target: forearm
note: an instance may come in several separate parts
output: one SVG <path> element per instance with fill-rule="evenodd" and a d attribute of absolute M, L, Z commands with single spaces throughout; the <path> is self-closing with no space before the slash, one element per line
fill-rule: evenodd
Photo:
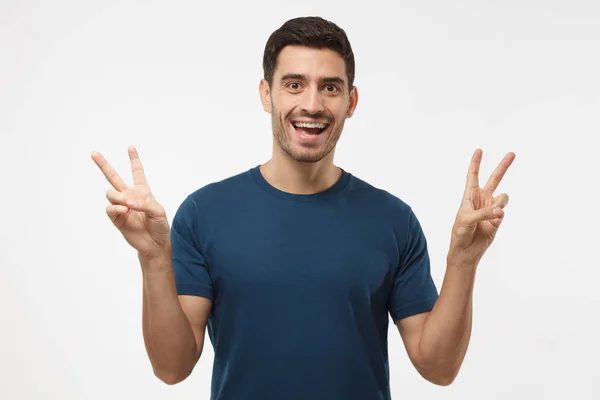
<path fill-rule="evenodd" d="M 147 260 L 140 258 L 143 278 L 143 309 L 142 321 L 145 346 L 155 374 L 162 380 L 168 383 L 175 383 L 188 376 L 197 360 L 197 346 L 191 326 L 180 305 L 176 289 L 170 250 L 161 259 Z"/>
<path fill-rule="evenodd" d="M 459 265 L 449 260 L 439 298 L 429 315 L 424 326 L 419 348 L 422 361 L 425 369 L 447 381 L 452 381 L 457 375 L 466 354 L 470 339 L 472 323 L 472 299 L 476 269 L 476 265 Z"/>

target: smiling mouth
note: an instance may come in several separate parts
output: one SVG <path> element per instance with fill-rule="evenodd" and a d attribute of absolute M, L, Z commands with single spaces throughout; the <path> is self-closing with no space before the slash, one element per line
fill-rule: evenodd
<path fill-rule="evenodd" d="M 294 121 L 293 120 L 292 125 L 298 133 L 302 133 L 308 135 L 318 135 L 328 128 L 329 124 L 327 123 L 300 122 Z"/>

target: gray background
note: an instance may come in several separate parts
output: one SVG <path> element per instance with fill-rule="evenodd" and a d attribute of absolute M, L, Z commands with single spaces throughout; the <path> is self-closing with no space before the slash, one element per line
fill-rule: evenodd
<path fill-rule="evenodd" d="M 107 182 L 89 156 L 99 150 L 131 184 L 127 145 L 136 144 L 156 198 L 165 208 L 170 220 L 187 194 L 203 185 L 243 171 L 267 160 L 271 153 L 270 117 L 261 108 L 258 92 L 263 48 L 270 33 L 292 16 L 321 15 L 345 28 L 355 51 L 360 100 L 355 116 L 347 121 L 334 162 L 355 175 L 389 191 L 412 205 L 427 235 L 435 283 L 441 287 L 452 224 L 459 205 L 471 155 L 478 146 L 484 150 L 480 185 L 509 150 L 518 156 L 497 191 L 511 196 L 501 230 L 479 266 L 474 295 L 474 329 L 469 351 L 458 378 L 450 387 L 437 387 L 423 380 L 409 362 L 396 327 L 390 326 L 391 383 L 394 399 L 600 399 L 598 360 L 600 356 L 598 222 L 598 137 L 600 130 L 600 4 L 594 1 L 409 1 L 391 2 L 301 1 L 206 2 L 191 1 L 0 1 L 0 152 L 2 228 L 0 232 L 0 398 L 5 399 L 208 399 L 213 354 L 210 342 L 190 379 L 169 387 L 154 377 L 143 346 L 141 326 L 141 275 L 137 257 L 105 214 Z"/>

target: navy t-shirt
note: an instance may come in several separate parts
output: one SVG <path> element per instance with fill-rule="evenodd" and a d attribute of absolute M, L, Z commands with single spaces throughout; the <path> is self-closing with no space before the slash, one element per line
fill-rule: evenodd
<path fill-rule="evenodd" d="M 438 297 L 438 292 L 432 279 L 426 240 L 420 225 L 410 206 L 388 192 L 374 187 L 342 169 L 341 178 L 330 188 L 319 193 L 304 195 L 284 192 L 268 184 L 257 166 L 239 174 L 207 185 L 190 194 L 182 203 L 175 214 L 171 231 L 173 262 L 177 290 L 180 295 L 195 295 L 213 299 L 213 307 L 206 327 L 215 352 L 210 400 L 360 400 L 391 399 L 387 341 L 389 317 L 394 321 L 411 315 L 431 310 Z"/>

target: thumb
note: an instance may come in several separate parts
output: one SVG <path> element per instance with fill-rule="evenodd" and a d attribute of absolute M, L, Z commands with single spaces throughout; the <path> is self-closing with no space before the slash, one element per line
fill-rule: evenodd
<path fill-rule="evenodd" d="M 127 206 L 132 209 L 136 211 L 142 212 L 152 218 L 162 218 L 167 217 L 165 213 L 164 208 L 153 199 L 152 196 L 148 196 L 145 200 L 127 200 Z"/>

